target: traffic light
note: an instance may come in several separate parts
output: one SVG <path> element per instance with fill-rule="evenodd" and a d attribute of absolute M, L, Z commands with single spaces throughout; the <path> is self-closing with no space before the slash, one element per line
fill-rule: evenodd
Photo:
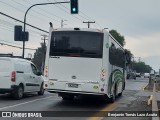
<path fill-rule="evenodd" d="M 78 0 L 70 0 L 71 10 L 71 14 L 78 14 Z"/>
<path fill-rule="evenodd" d="M 14 28 L 14 40 L 17 41 L 28 41 L 29 37 L 29 32 L 23 32 L 22 30 L 22 26 L 16 25 Z"/>
<path fill-rule="evenodd" d="M 22 26 L 15 25 L 17 26 L 14 27 L 14 40 L 17 41 L 22 41 Z"/>

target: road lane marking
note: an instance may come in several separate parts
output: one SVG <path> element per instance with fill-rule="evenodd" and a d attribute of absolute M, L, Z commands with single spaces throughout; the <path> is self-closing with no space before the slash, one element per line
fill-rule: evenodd
<path fill-rule="evenodd" d="M 98 112 L 93 115 L 93 117 L 87 118 L 89 119 L 86 120 L 100 120 L 104 118 L 105 116 L 98 117 L 94 117 L 95 116 L 98 116 L 102 114 L 100 113 L 107 111 L 105 112 L 109 112 L 112 111 L 118 107 L 118 103 L 116 102 L 115 102 L 111 104 L 107 104 L 107 106 L 106 106 Z"/>
<path fill-rule="evenodd" d="M 143 90 L 143 92 L 146 87 L 147 87 L 148 83 L 147 85 L 142 85 L 144 86 L 140 89 Z"/>
<path fill-rule="evenodd" d="M 15 107 L 26 104 L 37 101 L 47 99 L 52 97 L 54 96 L 49 96 L 49 97 L 38 99 L 33 100 L 26 102 L 21 103 L 13 105 L 0 108 L 0 110 L 2 110 Z"/>

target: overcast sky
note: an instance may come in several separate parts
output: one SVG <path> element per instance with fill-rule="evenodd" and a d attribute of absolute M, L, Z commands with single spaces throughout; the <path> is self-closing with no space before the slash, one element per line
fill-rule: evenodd
<path fill-rule="evenodd" d="M 80 11 L 78 15 L 70 15 L 70 4 L 56 5 L 52 5 L 40 6 L 32 8 L 29 12 L 27 16 L 27 23 L 28 23 L 48 31 L 49 27 L 49 22 L 53 23 L 55 28 L 60 28 L 62 19 L 66 20 L 64 27 L 67 28 L 74 27 L 78 27 L 83 28 L 88 26 L 81 22 L 90 20 L 91 21 L 96 21 L 96 24 L 91 24 L 91 28 L 98 28 L 100 29 L 105 28 L 114 29 L 124 36 L 126 43 L 125 48 L 130 49 L 136 58 L 134 59 L 138 61 L 138 57 L 141 57 L 141 61 L 144 61 L 156 70 L 160 69 L 160 12 L 159 14 L 160 9 L 159 4 L 160 6 L 160 0 L 79 0 L 79 9 Z M 23 20 L 25 11 L 33 4 L 39 3 L 50 2 L 55 2 L 56 0 L 4 0 L 0 0 L 0 12 L 2 12 L 18 19 Z M 0 14 L 0 42 L 17 45 L 17 46 L 21 46 L 23 44 L 20 42 L 14 42 L 14 35 L 13 33 L 14 29 L 14 25 L 22 25 L 21 23 L 17 22 L 6 17 Z M 36 48 L 40 46 L 40 42 L 42 42 L 41 38 L 41 34 L 47 34 L 27 26 L 27 29 L 30 33 L 30 40 L 26 43 L 27 47 Z M 0 46 L 0 53 L 9 53 L 13 52 L 16 55 L 21 55 L 23 50 L 4 46 Z M 33 54 L 36 51 L 26 50 L 25 54 L 27 57 L 29 52 Z M 58 2 L 66 1 L 68 0 L 58 0 Z"/>

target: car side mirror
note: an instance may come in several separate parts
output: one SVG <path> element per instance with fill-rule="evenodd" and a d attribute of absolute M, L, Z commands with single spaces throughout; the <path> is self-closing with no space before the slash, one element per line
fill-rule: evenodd
<path fill-rule="evenodd" d="M 36 72 L 38 73 L 35 75 L 40 76 L 43 74 L 41 72 Z"/>

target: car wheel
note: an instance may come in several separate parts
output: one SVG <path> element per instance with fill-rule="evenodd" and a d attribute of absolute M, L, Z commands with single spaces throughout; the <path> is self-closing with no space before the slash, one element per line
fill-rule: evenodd
<path fill-rule="evenodd" d="M 39 93 L 38 91 L 38 95 L 43 95 L 44 94 L 44 90 L 43 85 L 42 83 Z"/>
<path fill-rule="evenodd" d="M 24 93 L 24 90 L 21 84 L 17 89 L 14 94 L 14 98 L 17 99 L 21 99 L 22 98 Z"/>

